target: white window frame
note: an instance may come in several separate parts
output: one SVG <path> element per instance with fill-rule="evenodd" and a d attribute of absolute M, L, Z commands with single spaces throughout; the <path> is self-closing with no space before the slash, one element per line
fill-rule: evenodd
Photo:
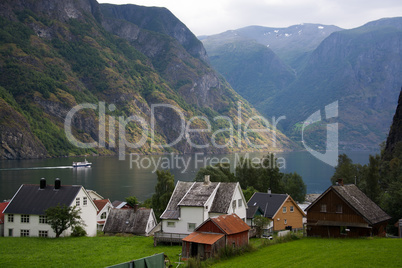
<path fill-rule="evenodd" d="M 285 213 L 287 212 L 287 209 L 285 205 L 282 209 L 282 212 Z"/>
<path fill-rule="evenodd" d="M 80 199 L 78 196 L 76 199 L 76 206 L 79 207 L 80 205 Z"/>
<path fill-rule="evenodd" d="M 47 216 L 45 215 L 39 215 L 39 223 L 42 224 L 47 224 Z"/>
<path fill-rule="evenodd" d="M 324 212 L 323 213 L 327 212 L 327 209 L 326 204 L 321 204 L 320 207 L 320 212 Z"/>
<path fill-rule="evenodd" d="M 176 222 L 171 221 L 167 221 L 167 227 L 172 228 L 174 228 L 176 223 Z"/>
<path fill-rule="evenodd" d="M 8 214 L 8 222 L 14 222 L 14 214 Z"/>
<path fill-rule="evenodd" d="M 193 232 L 194 231 L 196 227 L 196 223 L 188 223 L 187 225 L 187 229 L 189 232 Z M 189 226 L 192 225 L 193 225 L 193 228 Z"/>
<path fill-rule="evenodd" d="M 48 237 L 48 231 L 46 230 L 39 230 L 38 233 L 38 237 Z"/>
<path fill-rule="evenodd" d="M 87 197 L 83 197 L 83 206 L 87 206 L 87 201 L 88 203 Z"/>
<path fill-rule="evenodd" d="M 238 199 L 238 207 L 242 207 L 242 202 L 243 204 L 242 200 L 243 199 Z"/>
<path fill-rule="evenodd" d="M 294 212 L 294 206 L 290 206 L 290 212 Z"/>

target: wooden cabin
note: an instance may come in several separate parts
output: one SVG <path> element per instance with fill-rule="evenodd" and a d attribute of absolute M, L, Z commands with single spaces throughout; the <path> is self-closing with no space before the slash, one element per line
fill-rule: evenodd
<path fill-rule="evenodd" d="M 370 199 L 354 184 L 344 185 L 341 181 L 338 185 L 330 186 L 327 190 L 305 209 L 307 213 L 307 235 L 317 237 L 352 237 L 375 236 L 384 236 L 387 223 L 390 218 L 383 210 Z"/>
<path fill-rule="evenodd" d="M 231 214 L 229 215 L 224 215 L 213 217 L 208 219 L 195 229 L 195 231 L 182 240 L 182 258 L 198 257 L 201 259 L 206 259 L 211 257 L 219 251 L 219 249 L 226 246 L 239 247 L 249 244 L 249 234 L 250 227 L 241 219 L 235 214 Z"/>

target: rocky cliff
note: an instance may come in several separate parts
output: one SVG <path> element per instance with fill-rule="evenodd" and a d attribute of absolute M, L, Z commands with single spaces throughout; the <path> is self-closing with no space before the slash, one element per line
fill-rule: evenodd
<path fill-rule="evenodd" d="M 1 106 L 8 119 L 0 122 L 1 135 L 4 146 L 0 158 L 14 159 L 51 156 L 63 156 L 87 154 L 115 154 L 121 152 L 152 153 L 192 153 L 200 151 L 207 153 L 223 153 L 236 151 L 255 150 L 249 144 L 267 144 L 266 150 L 287 150 L 292 144 L 280 131 L 273 130 L 271 125 L 260 119 L 251 119 L 257 112 L 229 86 L 227 82 L 209 66 L 204 47 L 185 26 L 167 10 L 162 8 L 148 8 L 130 5 L 126 6 L 99 5 L 96 1 L 89 0 L 51 1 L 7 0 L 0 3 L 0 88 Z M 267 132 L 247 132 L 247 128 L 270 128 Z M 16 118 L 19 127 L 14 126 L 8 121 Z M 22 141 L 17 128 L 27 141 Z"/>
<path fill-rule="evenodd" d="M 401 89 L 395 114 L 393 118 L 392 124 L 386 141 L 386 144 L 383 155 L 384 160 L 390 161 L 393 157 L 393 154 L 396 149 L 401 146 L 402 138 L 402 87 Z"/>

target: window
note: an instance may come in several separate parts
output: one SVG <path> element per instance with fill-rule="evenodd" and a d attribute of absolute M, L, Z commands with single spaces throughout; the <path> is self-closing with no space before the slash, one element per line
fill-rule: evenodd
<path fill-rule="evenodd" d="M 195 225 L 197 224 L 193 223 L 188 223 L 188 231 L 193 232 L 196 226 Z"/>
<path fill-rule="evenodd" d="M 286 207 L 283 207 L 283 213 L 286 213 L 287 210 Z"/>
<path fill-rule="evenodd" d="M 78 196 L 76 199 L 76 206 L 80 206 L 80 199 Z"/>
<path fill-rule="evenodd" d="M 326 212 L 327 211 L 326 208 L 326 204 L 321 204 L 320 212 Z"/>
<path fill-rule="evenodd" d="M 29 235 L 30 231 L 28 230 L 21 229 L 20 234 L 21 237 L 29 237 Z"/>
<path fill-rule="evenodd" d="M 8 235 L 9 237 L 13 237 L 13 229 L 8 229 Z"/>
<path fill-rule="evenodd" d="M 290 206 L 290 212 L 294 212 L 294 207 L 292 206 Z"/>
<path fill-rule="evenodd" d="M 14 215 L 12 214 L 8 214 L 8 222 L 14 222 Z"/>
<path fill-rule="evenodd" d="M 29 223 L 29 215 L 21 215 L 21 223 Z"/>
<path fill-rule="evenodd" d="M 39 223 L 42 224 L 47 224 L 47 218 L 48 217 L 41 215 L 39 217 Z"/>
<path fill-rule="evenodd" d="M 242 199 L 238 199 L 238 207 L 242 207 Z"/>
<path fill-rule="evenodd" d="M 86 206 L 87 204 L 87 197 L 83 197 L 83 206 Z"/>
<path fill-rule="evenodd" d="M 336 213 L 342 213 L 342 205 L 340 204 L 338 204 L 336 208 Z"/>
<path fill-rule="evenodd" d="M 39 230 L 39 237 L 48 237 L 48 231 Z"/>
<path fill-rule="evenodd" d="M 232 202 L 232 206 L 233 212 L 235 212 L 236 206 L 236 200 L 233 200 Z"/>
<path fill-rule="evenodd" d="M 104 212 L 101 214 L 101 219 L 106 219 L 106 214 L 108 213 Z"/>
<path fill-rule="evenodd" d="M 287 224 L 287 219 L 284 219 L 284 224 Z"/>
<path fill-rule="evenodd" d="M 175 222 L 167 222 L 167 227 L 175 227 Z"/>

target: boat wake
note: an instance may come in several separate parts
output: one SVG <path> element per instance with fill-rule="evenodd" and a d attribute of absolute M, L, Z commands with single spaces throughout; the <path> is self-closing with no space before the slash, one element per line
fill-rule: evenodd
<path fill-rule="evenodd" d="M 12 171 L 29 170 L 38 170 L 55 169 L 70 169 L 74 167 L 70 166 L 56 166 L 54 167 L 36 167 L 20 168 L 10 168 L 0 169 L 0 171 Z"/>

